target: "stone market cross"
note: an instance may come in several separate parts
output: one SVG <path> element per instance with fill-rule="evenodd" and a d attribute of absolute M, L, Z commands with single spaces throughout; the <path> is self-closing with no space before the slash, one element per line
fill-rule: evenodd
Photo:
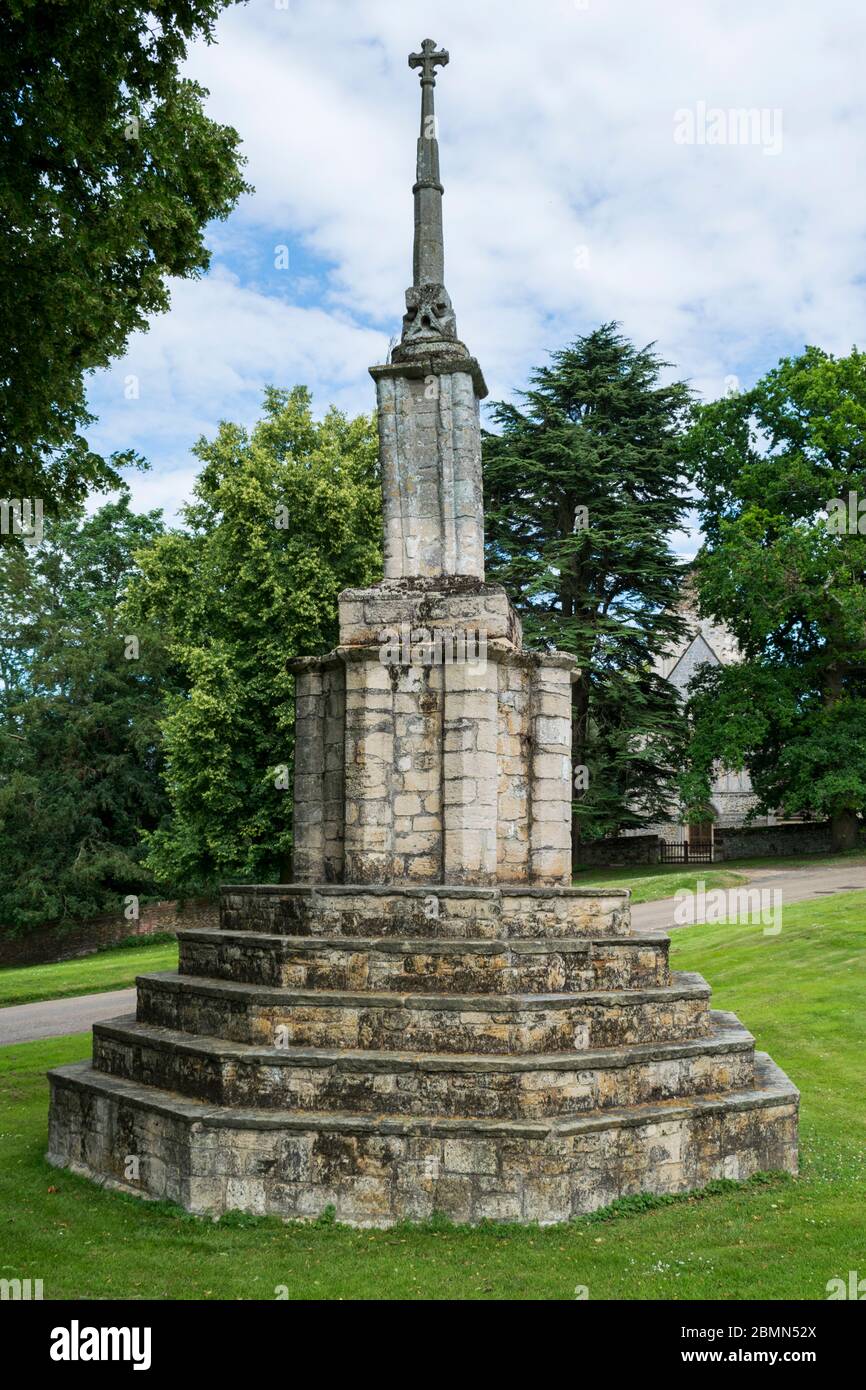
<path fill-rule="evenodd" d="M 681 1193 L 712 1181 L 797 1166 L 797 1091 L 733 1014 L 711 1010 L 709 986 L 699 975 L 669 970 L 669 935 L 633 933 L 628 891 L 571 886 L 571 656 L 524 650 L 519 619 L 501 586 L 485 583 L 480 408 L 486 389 L 481 369 L 460 340 L 444 279 L 441 185 L 433 103 L 435 70 L 449 59 L 428 39 L 408 61 L 421 70 L 422 125 L 417 154 L 414 261 L 401 340 L 386 363 L 375 367 L 384 521 L 384 579 L 377 585 L 340 594 L 338 645 L 332 653 L 295 660 L 294 883 L 223 887 L 219 930 L 179 930 L 179 971 L 139 976 L 137 1015 L 94 1025 L 93 1060 L 52 1070 L 48 1160 L 116 1189 L 171 1201 L 208 1216 L 234 1210 L 312 1219 L 333 1207 L 338 1221 L 373 1227 L 442 1213 L 456 1221 L 563 1222 L 633 1193 Z M 383 632 L 483 633 L 485 660 L 402 659 Z"/>

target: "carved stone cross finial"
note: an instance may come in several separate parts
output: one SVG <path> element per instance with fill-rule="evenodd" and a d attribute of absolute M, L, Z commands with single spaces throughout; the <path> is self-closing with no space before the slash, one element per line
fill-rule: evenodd
<path fill-rule="evenodd" d="M 427 350 L 432 343 L 456 343 L 456 326 L 451 302 L 444 284 L 444 257 L 442 219 L 442 186 L 439 169 L 439 154 L 434 99 L 437 67 L 449 64 L 449 52 L 437 49 L 434 39 L 424 39 L 420 52 L 409 54 L 409 67 L 420 70 L 421 94 L 421 125 L 417 148 L 416 180 L 414 185 L 415 217 L 413 266 L 413 284 L 407 292 L 407 311 L 404 319 L 401 345 L 395 352 L 395 360 L 418 351 Z"/>
<path fill-rule="evenodd" d="M 435 70 L 437 66 L 444 66 L 448 64 L 450 55 L 447 50 L 437 51 L 435 41 L 431 39 L 425 39 L 422 43 L 420 53 L 410 54 L 408 61 L 411 68 L 421 68 L 421 82 L 435 85 L 436 77 Z"/>

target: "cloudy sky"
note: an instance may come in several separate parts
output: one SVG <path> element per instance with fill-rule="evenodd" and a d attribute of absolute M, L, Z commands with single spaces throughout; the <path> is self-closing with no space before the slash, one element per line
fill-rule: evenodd
<path fill-rule="evenodd" d="M 651 341 L 708 398 L 722 394 L 730 377 L 747 386 L 780 357 L 811 342 L 840 353 L 866 338 L 866 91 L 862 75 L 866 6 L 856 0 L 523 0 L 249 0 L 222 15 L 215 45 L 192 51 L 188 71 L 210 89 L 209 114 L 238 128 L 255 191 L 207 235 L 214 255 L 208 277 L 174 286 L 171 311 L 134 339 L 124 360 L 92 380 L 93 445 L 107 451 L 134 446 L 151 461 L 152 472 L 130 477 L 136 503 L 174 514 L 196 475 L 190 445 L 224 419 L 255 422 L 264 385 L 309 384 L 319 413 L 332 401 L 353 413 L 373 408 L 369 364 L 382 361 L 399 324 L 411 271 L 412 198 L 420 90 L 406 58 L 429 35 L 452 53 L 436 87 L 445 202 L 446 274 L 461 337 L 480 360 L 494 399 L 513 395 L 550 350 L 612 318 L 639 344 Z M 139 378 L 139 399 L 125 399 L 128 376 Z"/>

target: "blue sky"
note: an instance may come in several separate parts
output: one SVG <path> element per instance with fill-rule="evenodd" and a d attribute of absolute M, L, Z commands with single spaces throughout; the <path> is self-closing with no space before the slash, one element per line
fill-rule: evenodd
<path fill-rule="evenodd" d="M 192 50 L 187 70 L 210 89 L 209 114 L 238 128 L 255 191 L 207 235 L 214 255 L 206 278 L 174 284 L 171 309 L 131 342 L 126 357 L 91 382 L 92 444 L 105 451 L 134 447 L 151 460 L 151 472 L 129 478 L 136 504 L 176 513 L 197 472 L 190 446 L 225 418 L 253 424 L 265 384 L 310 386 L 319 413 L 332 402 L 353 413 L 373 409 L 369 364 L 381 361 L 399 326 L 411 264 L 412 200 L 419 85 L 406 57 L 428 35 L 452 53 L 437 89 L 445 202 L 446 274 L 462 338 L 481 361 L 494 398 L 512 396 L 547 353 L 609 318 L 640 344 L 650 341 L 708 398 L 721 394 L 733 378 L 746 386 L 782 356 L 812 341 L 839 353 L 862 341 L 866 295 L 866 97 L 862 77 L 866 8 L 853 0 L 722 3 L 710 0 L 436 0 L 251 0 L 221 16 L 215 45 Z M 289 247 L 289 269 L 274 267 L 279 246 Z M 138 396 L 128 399 L 128 377 L 137 377 Z"/>

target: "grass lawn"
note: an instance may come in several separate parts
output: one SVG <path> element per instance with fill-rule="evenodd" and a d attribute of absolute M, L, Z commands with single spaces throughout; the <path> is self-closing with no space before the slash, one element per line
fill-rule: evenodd
<path fill-rule="evenodd" d="M 778 869 L 795 870 L 866 864 L 866 857 L 861 849 L 833 855 L 813 855 L 798 857 L 779 857 L 747 858 L 724 861 L 724 868 L 699 865 L 687 869 L 664 864 L 627 866 L 618 868 L 593 868 L 580 871 L 573 877 L 575 887 L 618 887 L 631 889 L 633 904 L 652 902 L 674 895 L 680 889 L 694 889 L 699 880 L 703 880 L 707 889 L 732 887 L 748 882 L 743 870 Z"/>
<path fill-rule="evenodd" d="M 863 1041 L 866 1030 L 866 892 L 790 906 L 781 935 L 766 938 L 758 927 L 695 926 L 674 935 L 674 966 L 705 972 L 719 1006 L 733 1008 L 803 1091 L 801 1178 L 772 1177 L 742 1185 L 719 1183 L 704 1195 L 669 1201 L 635 1199 L 573 1224 L 545 1229 L 493 1225 L 471 1230 L 439 1224 L 369 1232 L 323 1223 L 311 1226 L 242 1217 L 206 1222 L 172 1208 L 109 1193 L 44 1163 L 48 1066 L 88 1056 L 88 1035 L 0 1048 L 0 1277 L 43 1278 L 46 1298 L 273 1298 L 276 1286 L 287 1285 L 289 1297 L 323 1299 L 572 1299 L 577 1285 L 587 1285 L 590 1299 L 824 1299 L 828 1280 L 854 1269 L 866 1276 L 866 1118 Z"/>
<path fill-rule="evenodd" d="M 34 966 L 5 968 L 0 971 L 0 1007 L 132 987 L 139 973 L 176 969 L 178 952 L 176 940 L 154 942 L 143 938 L 134 945 L 115 948 L 73 960 Z"/>
<path fill-rule="evenodd" d="M 627 888 L 631 890 L 633 904 L 652 902 L 673 896 L 681 889 L 693 890 L 701 879 L 708 889 L 733 887 L 748 882 L 744 874 L 728 869 L 718 869 L 705 865 L 688 869 L 666 865 L 638 865 L 627 867 L 589 870 L 577 873 L 572 880 L 576 888 Z"/>

